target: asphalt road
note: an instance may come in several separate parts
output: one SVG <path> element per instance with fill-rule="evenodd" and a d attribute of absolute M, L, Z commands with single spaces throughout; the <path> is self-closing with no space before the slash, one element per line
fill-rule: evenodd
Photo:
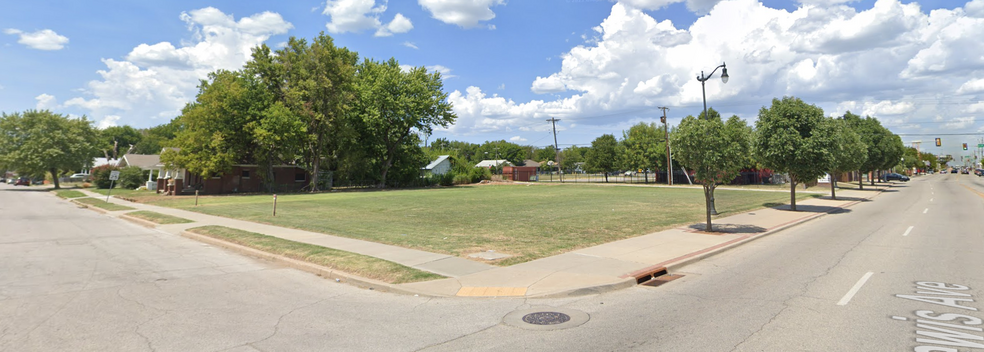
<path fill-rule="evenodd" d="M 605 294 L 563 299 L 431 299 L 366 291 L 151 230 L 77 208 L 46 193 L 0 186 L 0 328 L 0 351 L 45 350 L 276 351 L 317 350 L 457 351 L 466 350 L 684 351 L 950 351 L 983 351 L 984 287 L 984 178 L 968 175 L 931 175 L 920 177 L 840 213 L 831 214 L 680 269 L 684 277 L 659 287 L 641 286 Z M 568 323 L 548 327 L 514 322 L 515 315 L 532 311 L 566 312 L 574 318 Z"/>

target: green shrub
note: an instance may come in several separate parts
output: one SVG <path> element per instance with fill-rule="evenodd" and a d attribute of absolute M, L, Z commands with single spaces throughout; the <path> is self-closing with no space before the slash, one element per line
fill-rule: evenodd
<path fill-rule="evenodd" d="M 121 188 L 128 189 L 135 189 L 144 185 L 144 181 L 146 180 L 146 176 L 141 168 L 136 166 L 127 166 L 129 167 L 122 168 L 120 174 L 119 179 L 117 182 Z"/>
<path fill-rule="evenodd" d="M 491 180 L 491 172 L 488 168 L 476 167 L 469 170 L 468 176 L 470 180 L 470 183 L 477 183 L 483 180 Z"/>
<path fill-rule="evenodd" d="M 472 183 L 471 181 L 471 177 L 468 175 L 463 174 L 453 175 L 453 183 L 457 185 L 464 184 L 468 184 Z"/>
<path fill-rule="evenodd" d="M 455 178 L 455 173 L 449 171 L 444 174 L 440 175 L 438 175 L 438 184 L 442 186 L 451 186 L 454 184 Z"/>
<path fill-rule="evenodd" d="M 119 170 L 119 168 L 115 166 L 111 165 L 102 165 L 104 166 L 95 167 L 90 170 L 90 176 L 93 182 L 97 188 L 102 189 L 109 189 L 112 183 L 109 179 L 110 172 Z"/>

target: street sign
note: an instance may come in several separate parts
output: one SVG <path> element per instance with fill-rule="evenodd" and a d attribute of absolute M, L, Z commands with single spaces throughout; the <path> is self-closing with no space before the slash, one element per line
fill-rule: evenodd
<path fill-rule="evenodd" d="M 984 144 L 978 144 L 978 148 L 984 148 Z"/>
<path fill-rule="evenodd" d="M 109 178 L 109 180 L 114 181 L 119 179 L 120 171 L 111 171 Z"/>

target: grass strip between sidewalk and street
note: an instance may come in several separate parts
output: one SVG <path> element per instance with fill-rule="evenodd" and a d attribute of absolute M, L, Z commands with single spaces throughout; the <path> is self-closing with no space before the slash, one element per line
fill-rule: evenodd
<path fill-rule="evenodd" d="M 364 255 L 309 244 L 292 241 L 270 236 L 221 226 L 204 226 L 189 229 L 190 232 L 222 240 L 278 255 L 319 265 L 350 274 L 394 284 L 425 281 L 444 278 L 440 275 L 416 269 L 392 262 Z"/>
<path fill-rule="evenodd" d="M 80 191 L 74 190 L 55 190 L 54 193 L 59 197 L 66 199 L 86 197 L 87 195 L 84 193 Z"/>
<path fill-rule="evenodd" d="M 182 218 L 160 213 L 149 211 L 137 211 L 135 212 L 127 213 L 126 215 L 159 224 L 171 224 L 190 223 L 194 221 Z"/>
<path fill-rule="evenodd" d="M 84 204 L 88 206 L 92 206 L 100 208 L 104 210 L 113 211 L 134 210 L 134 208 L 115 204 L 106 202 L 105 199 L 95 198 L 80 198 L 73 201 Z"/>

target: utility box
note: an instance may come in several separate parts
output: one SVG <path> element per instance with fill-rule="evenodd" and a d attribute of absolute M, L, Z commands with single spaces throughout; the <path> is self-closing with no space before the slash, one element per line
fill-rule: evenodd
<path fill-rule="evenodd" d="M 538 167 L 518 166 L 507 166 L 503 168 L 503 176 L 510 180 L 515 181 L 531 181 L 536 180 Z"/>

